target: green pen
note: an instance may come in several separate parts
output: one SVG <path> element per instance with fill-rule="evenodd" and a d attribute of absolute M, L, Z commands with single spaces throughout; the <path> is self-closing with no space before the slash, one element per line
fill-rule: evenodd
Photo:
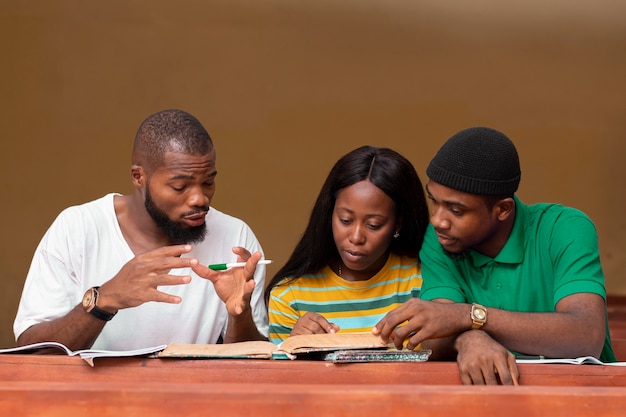
<path fill-rule="evenodd" d="M 234 263 L 230 263 L 214 264 L 208 265 L 208 269 L 209 268 L 216 271 L 226 270 L 230 268 L 237 267 L 241 267 L 245 266 L 246 262 L 236 262 Z M 272 263 L 272 261 L 270 260 L 260 260 L 257 265 L 266 265 Z"/>

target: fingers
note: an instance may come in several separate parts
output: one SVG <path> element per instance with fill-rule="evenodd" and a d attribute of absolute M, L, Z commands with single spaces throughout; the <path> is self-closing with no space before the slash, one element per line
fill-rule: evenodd
<path fill-rule="evenodd" d="M 187 275 L 176 275 L 164 274 L 160 274 L 153 277 L 151 285 L 152 287 L 167 286 L 187 284 L 191 281 L 191 276 Z"/>
<path fill-rule="evenodd" d="M 253 279 L 256 268 L 259 260 L 261 259 L 262 255 L 260 252 L 256 252 L 252 255 L 248 257 L 250 258 L 246 261 L 246 265 L 244 267 L 244 274 L 246 278 L 246 280 L 250 280 Z M 249 256 L 249 252 L 246 251 L 248 254 Z"/>
<path fill-rule="evenodd" d="M 179 304 L 182 302 L 182 298 L 178 296 L 172 295 L 162 291 L 156 289 L 150 292 L 152 298 L 146 301 L 160 302 L 164 303 L 175 304 Z"/>
<path fill-rule="evenodd" d="M 459 372 L 461 379 L 461 383 L 464 385 L 473 385 L 473 378 L 467 373 L 461 372 L 461 370 L 459 370 Z"/>
<path fill-rule="evenodd" d="M 191 245 L 173 245 L 159 248 L 155 250 L 146 253 L 143 255 L 149 256 L 155 259 L 160 259 L 172 257 L 179 257 L 184 254 L 189 252 L 193 249 Z M 181 258 L 184 259 L 191 260 L 193 259 L 197 262 L 194 258 Z"/>
<path fill-rule="evenodd" d="M 519 377 L 520 379 L 519 370 L 516 360 L 515 355 L 511 354 L 508 358 L 507 361 L 507 365 L 509 372 L 511 376 L 511 380 L 512 384 L 516 386 L 519 385 Z"/>
<path fill-rule="evenodd" d="M 251 257 L 251 253 L 246 249 L 242 247 L 236 246 L 238 247 L 233 247 L 232 250 L 234 254 L 238 255 L 237 261 L 240 262 L 245 262 Z"/>
<path fill-rule="evenodd" d="M 486 370 L 493 369 L 493 373 L 490 373 L 489 377 L 485 379 L 486 383 L 490 384 L 513 385 L 519 385 L 519 372 L 514 355 L 510 352 L 506 351 L 505 355 L 498 355 L 494 358 L 492 367 Z"/>
<path fill-rule="evenodd" d="M 424 340 L 425 339 L 421 337 L 421 333 L 420 332 L 416 332 L 411 336 L 409 337 L 408 342 L 405 347 L 409 350 L 413 350 L 421 344 Z"/>
<path fill-rule="evenodd" d="M 181 257 L 184 253 L 188 253 L 193 248 L 189 245 L 177 245 L 164 247 L 136 256 L 131 262 L 137 265 L 140 271 L 143 269 L 145 273 L 151 273 L 162 274 L 167 273 L 172 269 L 192 267 L 198 264 L 197 258 Z"/>
<path fill-rule="evenodd" d="M 478 367 L 461 373 L 461 379 L 463 384 L 480 385 L 519 385 L 519 376 L 516 365 L 513 370 L 507 367 L 508 366 L 501 367 L 486 363 L 484 367 Z"/>
<path fill-rule="evenodd" d="M 174 245 L 160 248 L 138 255 L 124 265 L 120 271 L 113 278 L 102 285 L 100 293 L 101 303 L 114 310 L 138 306 L 149 301 L 172 303 L 176 304 L 182 301 L 180 297 L 170 295 L 158 290 L 160 286 L 182 285 L 190 283 L 191 279 L 190 275 L 171 275 L 170 270 L 197 266 L 198 262 L 196 258 L 180 256 L 191 251 L 191 245 Z"/>
<path fill-rule="evenodd" d="M 466 385 L 498 385 L 498 379 L 494 365 L 490 362 L 487 363 L 477 362 L 469 364 L 458 362 L 458 365 L 462 383 Z"/>
<path fill-rule="evenodd" d="M 251 255 L 246 249 L 239 247 L 234 247 L 233 252 L 238 255 L 239 262 L 245 262 L 243 267 L 237 266 L 221 271 L 215 271 L 202 264 L 198 264 L 192 267 L 193 271 L 199 276 L 212 282 L 216 293 L 225 304 L 230 315 L 238 316 L 249 311 L 251 297 L 256 285 L 254 280 L 254 276 L 258 263 L 262 256 L 261 252 L 256 252 Z"/>
<path fill-rule="evenodd" d="M 513 354 L 482 331 L 480 330 L 473 330 L 463 334 L 457 338 L 457 362 L 462 382 L 465 384 L 482 385 L 519 385 L 519 373 L 515 359 Z"/>
<path fill-rule="evenodd" d="M 257 265 L 262 256 L 261 252 L 256 252 L 251 255 L 246 250 L 247 256 L 247 261 L 239 260 L 246 263 L 243 267 L 236 267 L 221 271 L 215 271 L 207 267 L 208 266 L 201 263 L 197 263 L 191 266 L 195 273 L 201 277 L 210 280 L 215 284 L 217 280 L 226 275 L 229 276 L 234 276 L 243 277 L 247 281 L 253 280 Z M 243 248 L 239 248 L 245 250 Z"/>
<path fill-rule="evenodd" d="M 420 344 L 424 339 L 422 335 L 422 319 L 417 309 L 417 304 L 414 300 L 410 300 L 390 312 L 377 323 L 372 330 L 373 333 L 380 335 L 383 342 L 387 343 L 391 340 L 397 349 L 402 349 L 405 341 L 409 339 L 407 348 L 412 350 Z"/>
<path fill-rule="evenodd" d="M 301 334 L 310 334 L 333 333 L 337 332 L 340 328 L 335 324 L 331 323 L 323 316 L 317 313 L 312 312 L 308 312 L 299 319 L 294 326 L 291 333 L 292 335 Z"/>
<path fill-rule="evenodd" d="M 372 329 L 373 333 L 381 336 L 382 340 L 386 343 L 388 342 L 397 326 L 407 320 L 411 316 L 406 311 L 405 304 L 404 304 L 386 314 Z"/>

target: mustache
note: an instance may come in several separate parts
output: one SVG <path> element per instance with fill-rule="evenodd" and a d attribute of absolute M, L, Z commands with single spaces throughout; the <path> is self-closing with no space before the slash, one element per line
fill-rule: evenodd
<path fill-rule="evenodd" d="M 210 208 L 211 207 L 207 206 L 205 207 L 201 207 L 197 209 L 193 210 L 183 214 L 182 216 L 184 217 L 188 216 L 192 216 L 197 214 L 204 213 L 208 212 Z"/>

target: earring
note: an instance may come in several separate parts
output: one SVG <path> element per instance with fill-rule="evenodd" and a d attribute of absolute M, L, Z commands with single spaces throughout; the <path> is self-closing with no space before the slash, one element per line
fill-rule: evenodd
<path fill-rule="evenodd" d="M 397 230 L 393 236 L 394 238 L 398 238 L 399 236 L 399 231 L 398 232 Z"/>

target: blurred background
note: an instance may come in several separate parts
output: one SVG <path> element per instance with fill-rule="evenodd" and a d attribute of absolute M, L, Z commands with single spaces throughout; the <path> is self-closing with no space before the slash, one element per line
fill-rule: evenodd
<path fill-rule="evenodd" d="M 504 131 L 517 145 L 522 165 L 522 183 L 518 194 L 525 203 L 557 202 L 583 209 L 597 225 L 608 293 L 625 295 L 626 243 L 626 78 L 626 3 L 618 0 L 545 1 L 505 2 L 493 0 L 460 1 L 410 0 L 151 0 L 70 1 L 4 0 L 0 9 L 0 121 L 2 148 L 0 163 L 2 187 L 0 259 L 0 347 L 14 345 L 12 324 L 32 253 L 47 228 L 62 208 L 95 199 L 109 192 L 130 193 L 130 150 L 137 127 L 146 116 L 165 108 L 180 108 L 196 115 L 216 142 L 218 175 L 214 207 L 247 221 L 261 242 L 268 258 L 276 262 L 267 269 L 271 277 L 288 257 L 301 234 L 323 181 L 337 158 L 363 144 L 392 147 L 411 160 L 425 183 L 425 167 L 441 144 L 460 129 L 481 124 Z"/>

